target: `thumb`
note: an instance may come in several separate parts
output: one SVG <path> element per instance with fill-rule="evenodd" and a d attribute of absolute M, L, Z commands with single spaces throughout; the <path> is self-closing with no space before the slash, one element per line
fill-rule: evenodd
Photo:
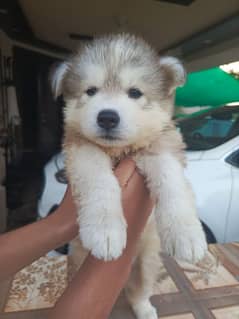
<path fill-rule="evenodd" d="M 126 186 L 129 180 L 130 180 L 134 173 L 136 168 L 135 162 L 131 159 L 130 158 L 126 158 L 120 162 L 116 168 L 114 173 L 118 180 L 120 185 L 122 188 Z"/>

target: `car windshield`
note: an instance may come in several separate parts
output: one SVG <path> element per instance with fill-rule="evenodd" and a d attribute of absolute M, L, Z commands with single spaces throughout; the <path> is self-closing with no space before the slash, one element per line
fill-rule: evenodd
<path fill-rule="evenodd" d="M 211 149 L 224 143 L 234 137 L 239 135 L 239 108 L 232 109 L 224 109 L 208 112 L 205 114 L 190 118 L 182 120 L 177 124 L 183 136 L 185 142 L 187 146 L 187 150 L 192 150 L 194 151 Z"/>

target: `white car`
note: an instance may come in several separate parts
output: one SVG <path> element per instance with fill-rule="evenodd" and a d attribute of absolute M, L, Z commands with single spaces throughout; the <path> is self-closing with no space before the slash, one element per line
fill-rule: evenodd
<path fill-rule="evenodd" d="M 179 126 L 183 135 L 188 148 L 187 154 L 188 164 L 185 172 L 194 190 L 199 217 L 211 230 L 218 242 L 222 243 L 235 241 L 239 241 L 239 106 L 225 107 L 209 111 L 200 115 L 183 120 L 179 122 Z M 195 135 L 195 132 L 200 132 L 200 135 Z"/>
<path fill-rule="evenodd" d="M 239 106 L 225 107 L 209 111 L 197 116 L 193 116 L 179 121 L 178 126 L 182 133 L 187 146 L 187 154 L 188 164 L 185 173 L 189 180 L 195 193 L 199 217 L 203 224 L 207 236 L 208 242 L 218 242 L 222 243 L 234 241 L 239 241 Z M 63 197 L 67 186 L 67 182 L 64 176 L 64 161 L 63 156 L 60 152 L 52 158 L 47 164 L 44 169 L 45 183 L 41 197 L 39 201 L 38 210 L 40 217 L 44 217 L 54 210 L 56 206 L 60 203 Z"/>

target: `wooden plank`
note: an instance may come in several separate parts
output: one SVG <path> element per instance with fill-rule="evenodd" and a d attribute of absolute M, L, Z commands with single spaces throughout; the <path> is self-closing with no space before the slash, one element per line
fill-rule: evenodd
<path fill-rule="evenodd" d="M 204 305 L 210 309 L 216 308 L 220 308 L 234 306 L 239 305 L 239 296 L 237 295 L 233 295 L 235 296 L 228 296 L 221 298 L 211 298 L 207 300 L 206 298 L 204 301 Z M 238 319 L 239 317 L 237 318 Z"/>
<path fill-rule="evenodd" d="M 238 270 L 237 273 L 234 274 L 237 276 L 239 276 L 239 246 L 238 246 L 234 244 L 227 244 L 223 246 L 226 248 L 230 255 L 230 260 L 234 263 L 232 264 L 236 265 Z"/>
<path fill-rule="evenodd" d="M 195 318 L 196 319 L 215 319 L 213 315 L 209 309 L 205 307 L 206 306 L 202 303 L 198 302 L 197 305 L 197 307 L 193 307 L 192 312 Z"/>
<path fill-rule="evenodd" d="M 189 272 L 185 271 L 185 276 L 189 279 L 196 291 L 207 289 L 218 288 L 225 286 L 234 286 L 239 285 L 239 283 L 235 277 L 226 269 L 224 265 L 220 264 L 219 264 L 217 268 L 209 273 L 203 275 L 198 272 Z"/>
<path fill-rule="evenodd" d="M 157 308 L 161 319 L 161 316 L 166 316 L 171 315 L 182 314 L 191 312 L 191 305 L 188 299 L 189 298 L 186 298 L 184 294 L 180 292 L 180 293 L 162 295 L 158 296 L 158 295 L 151 297 L 151 301 L 153 305 Z"/>
<path fill-rule="evenodd" d="M 171 306 L 170 308 L 171 314 L 178 313 L 181 306 L 187 307 L 193 314 L 196 319 L 214 319 L 212 313 L 202 304 L 198 300 L 198 303 L 195 299 L 196 293 L 197 293 L 194 289 L 192 284 L 188 278 L 186 277 L 184 272 L 179 266 L 174 259 L 166 256 L 164 256 L 163 259 L 164 265 L 167 270 L 169 274 L 173 279 L 175 283 L 182 295 L 181 305 L 177 305 L 173 302 L 171 302 Z M 159 306 L 159 313 L 162 314 L 162 302 Z"/>
<path fill-rule="evenodd" d="M 238 303 L 239 301 L 239 286 L 223 286 L 225 287 L 211 288 L 205 289 L 197 292 L 197 294 L 193 297 L 197 300 L 206 300 L 212 298 L 222 298 L 234 296 L 238 296 Z"/>
<path fill-rule="evenodd" d="M 192 284 L 189 279 L 185 276 L 184 271 L 182 270 L 174 259 L 168 256 L 164 255 L 162 255 L 164 265 L 169 275 L 173 280 L 179 291 L 188 293 L 189 292 L 194 293 L 194 290 Z"/>
<path fill-rule="evenodd" d="M 219 245 L 217 246 L 216 247 L 217 251 L 221 252 L 224 256 L 220 255 L 220 260 L 228 271 L 232 273 L 234 276 L 238 276 L 239 274 L 239 254 L 237 257 L 232 251 L 232 246 L 226 245 Z"/>
<path fill-rule="evenodd" d="M 9 291 L 11 287 L 12 280 L 6 280 L 0 283 L 0 313 L 3 312 L 5 305 L 7 301 Z"/>

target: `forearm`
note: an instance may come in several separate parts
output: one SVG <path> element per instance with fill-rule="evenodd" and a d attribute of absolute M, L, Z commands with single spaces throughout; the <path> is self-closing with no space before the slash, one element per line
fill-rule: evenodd
<path fill-rule="evenodd" d="M 56 305 L 50 313 L 49 319 L 63 319 L 67 318 L 72 319 L 87 319 L 92 318 L 99 319 L 108 318 L 112 308 L 120 292 L 125 285 L 130 273 L 134 249 L 131 247 L 127 246 L 122 256 L 118 259 L 116 261 L 106 262 L 97 259 L 91 255 L 88 256 L 79 271 L 70 284 L 69 288 L 65 292 L 59 300 Z"/>
<path fill-rule="evenodd" d="M 130 273 L 132 264 L 136 251 L 136 246 L 147 219 L 152 209 L 152 204 L 142 182 L 137 174 L 134 174 L 131 179 L 131 183 L 126 187 L 127 191 L 124 194 L 123 198 L 125 213 L 128 225 L 127 234 L 127 245 L 121 257 L 114 261 L 106 262 L 96 259 L 90 255 L 86 259 L 84 263 L 50 314 L 49 319 L 90 319 L 88 318 L 103 319 L 108 318 L 110 312 L 115 302 L 126 282 Z"/>
<path fill-rule="evenodd" d="M 62 245 L 72 239 L 77 232 L 77 229 L 62 222 L 60 211 L 42 220 L 5 234 L 0 236 L 0 281 L 7 278 L 21 269 L 44 255 L 51 250 Z"/>

